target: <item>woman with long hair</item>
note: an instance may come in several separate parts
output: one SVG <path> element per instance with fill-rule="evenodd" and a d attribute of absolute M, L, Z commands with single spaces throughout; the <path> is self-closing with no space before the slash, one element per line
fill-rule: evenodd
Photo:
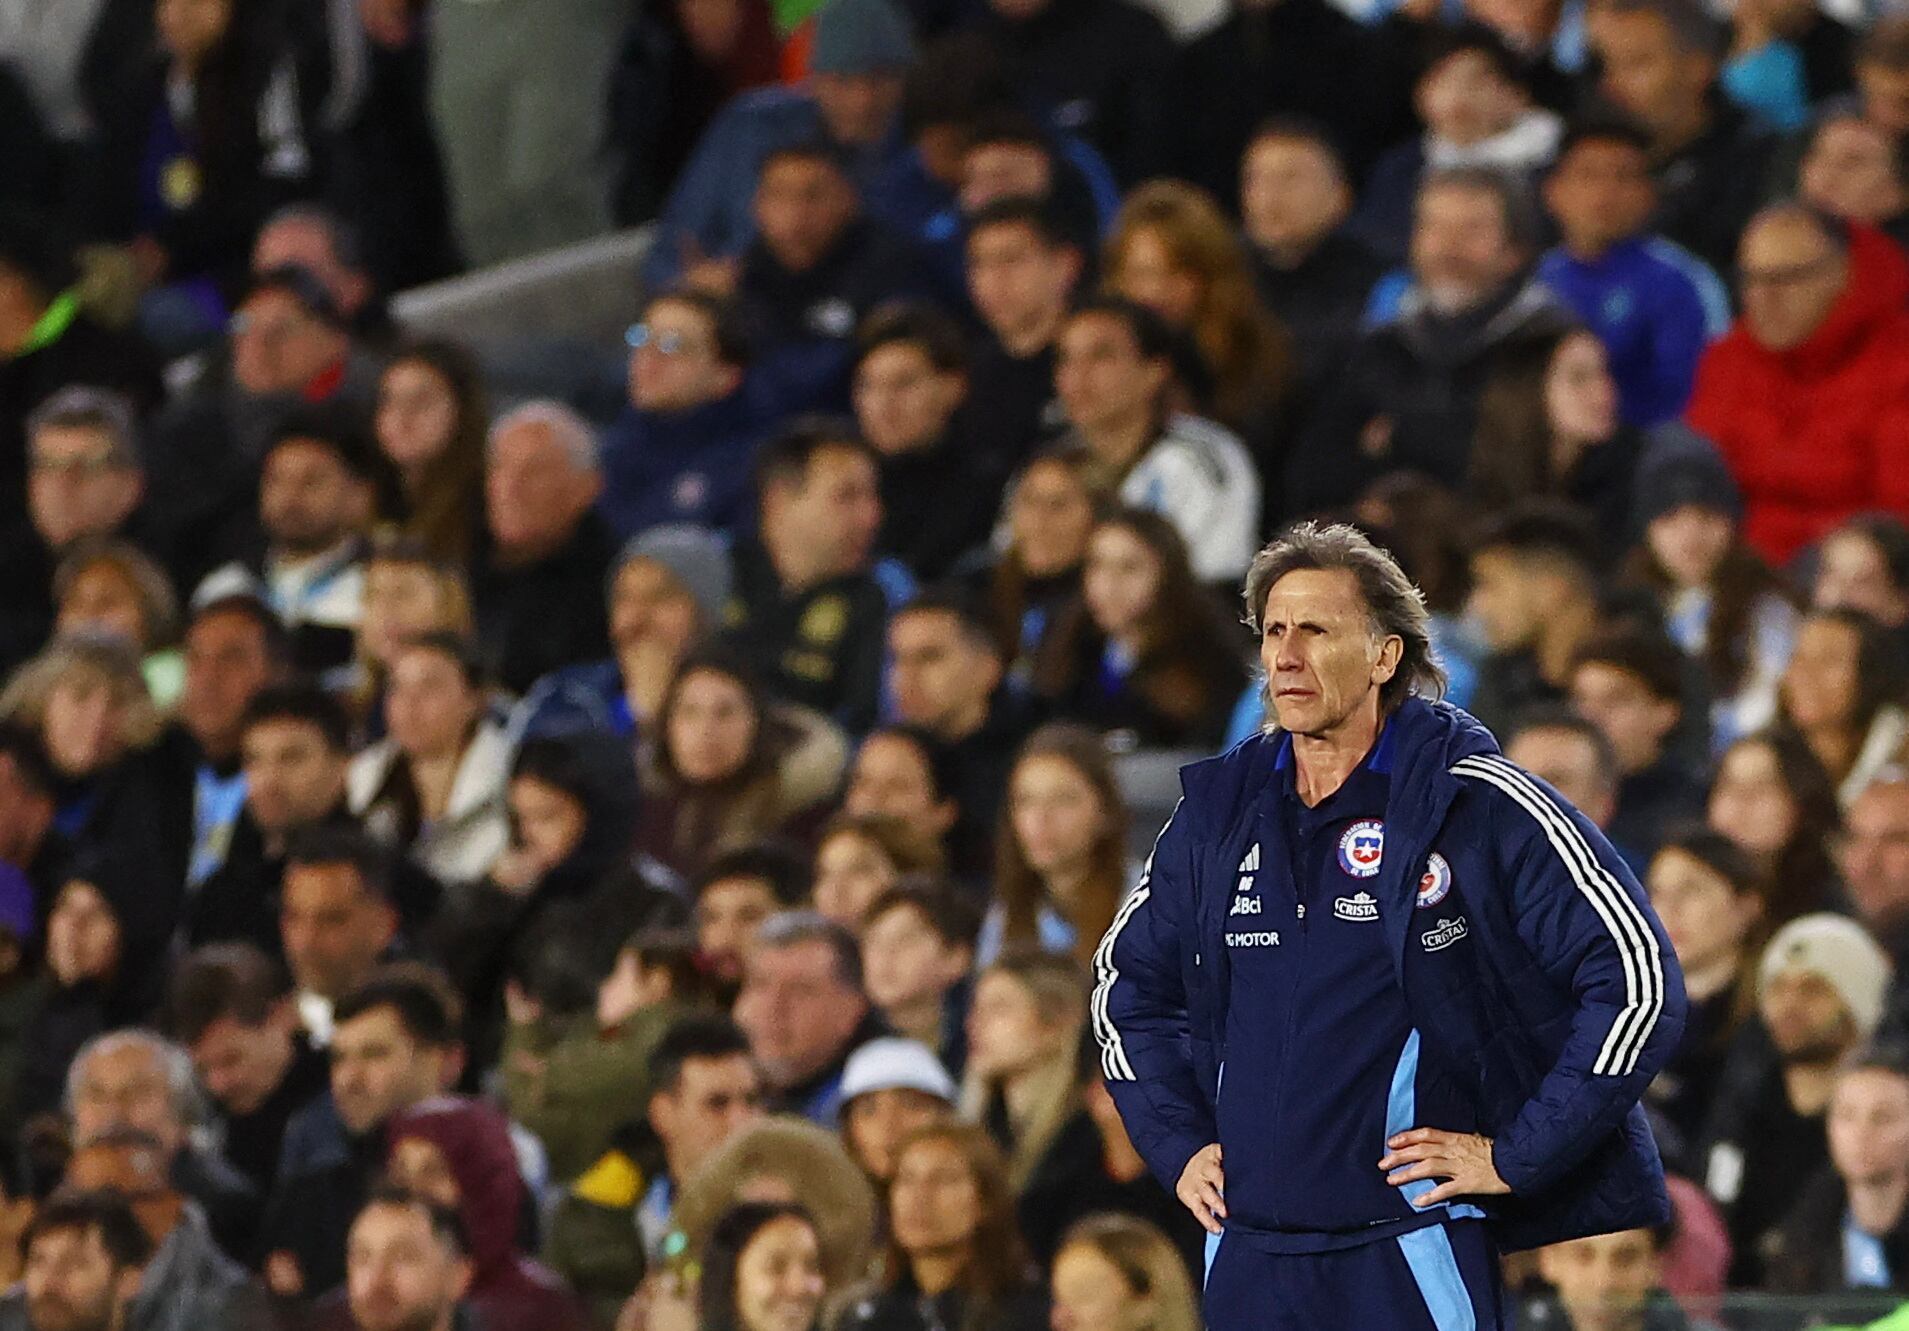
<path fill-rule="evenodd" d="M 1794 651 L 1780 686 L 1778 726 L 1802 736 L 1837 786 L 1838 803 L 1846 809 L 1884 766 L 1896 762 L 1909 731 L 1909 714 L 1904 707 L 1904 671 L 1896 641 L 1880 625 L 1861 612 L 1844 609 L 1810 610 L 1799 626 Z"/>
<path fill-rule="evenodd" d="M 1193 574 L 1181 536 L 1164 517 L 1139 510 L 1121 509 L 1098 521 L 1089 542 L 1082 596 L 1054 631 L 1051 649 L 1036 674 L 1036 689 L 1059 716 L 1108 732 L 1127 731 L 1144 747 L 1203 747 L 1216 743 L 1247 679 L 1243 634 L 1231 625 Z"/>
<path fill-rule="evenodd" d="M 1105 1214 L 1087 1217 L 1069 1229 L 1052 1265 L 1053 1331 L 1201 1331 L 1200 1302 L 1182 1257 L 1170 1239 L 1151 1223 L 1133 1216 Z"/>
<path fill-rule="evenodd" d="M 703 1251 L 697 1301 L 700 1318 L 698 1331 L 814 1331 L 821 1326 L 822 1303 L 827 1289 L 821 1265 L 820 1239 L 813 1219 L 800 1204 L 784 1202 L 742 1202 L 719 1218 Z"/>
<path fill-rule="evenodd" d="M 1198 409 L 1236 430 L 1258 435 L 1277 412 L 1294 377 L 1294 355 L 1290 336 L 1263 306 L 1244 247 L 1219 204 L 1206 192 L 1182 181 L 1161 179 L 1144 183 L 1126 197 L 1103 251 L 1107 287 L 1153 310 L 1172 328 L 1192 338 L 1212 382 Z"/>
<path fill-rule="evenodd" d="M 1721 756 L 1707 799 L 1706 823 L 1752 857 L 1770 887 L 1764 916 L 1771 931 L 1800 915 L 1833 908 L 1840 898 L 1840 884 L 1827 846 L 1840 821 L 1834 784 L 1809 746 L 1798 734 L 1774 729 L 1736 740 Z"/>
<path fill-rule="evenodd" d="M 378 449 L 397 475 L 402 506 L 401 529 L 434 558 L 454 565 L 468 562 L 476 552 L 483 528 L 483 480 L 489 409 L 479 367 L 467 349 L 449 340 L 427 339 L 401 346 L 386 364 L 379 380 L 374 428 Z"/>
<path fill-rule="evenodd" d="M 840 785 L 847 758 L 846 741 L 827 719 L 806 709 L 772 703 L 743 662 L 723 647 L 706 647 L 692 652 L 683 662 L 662 701 L 653 735 L 645 742 L 640 760 L 645 796 L 639 820 L 638 847 L 678 873 L 692 878 L 716 852 L 769 838 L 788 837 L 803 843 L 811 841 Z"/>
<path fill-rule="evenodd" d="M 852 1301 L 835 1325 L 835 1331 L 1046 1331 L 1045 1297 L 1036 1282 L 1020 1237 L 1006 1162 L 986 1130 L 969 1124 L 951 1123 L 923 1128 L 902 1142 L 889 1192 L 891 1238 L 880 1280 L 864 1295 Z"/>
<path fill-rule="evenodd" d="M 944 872 L 946 861 L 941 845 L 901 820 L 884 815 L 840 813 L 830 820 L 818 839 L 813 865 L 813 898 L 816 911 L 859 934 L 870 906 L 904 879 L 916 875 L 936 876 Z"/>
<path fill-rule="evenodd" d="M 1066 606 L 1077 596 L 1096 506 L 1091 457 L 1084 449 L 1066 448 L 1038 453 L 1010 484 L 1004 502 L 1001 532 L 1005 542 L 994 559 L 977 578 L 1006 664 L 1005 677 L 1010 688 L 1027 692 L 1041 651 Z"/>
<path fill-rule="evenodd" d="M 1033 945 L 1069 954 L 1085 965 L 1110 925 L 1129 881 L 1125 836 L 1125 807 L 1105 744 L 1097 733 L 1077 725 L 1054 723 L 1037 730 L 1021 748 L 1009 777 L 1008 792 L 997 836 L 996 903 L 984 923 L 977 945 L 977 959 L 984 965 L 1006 946 Z"/>

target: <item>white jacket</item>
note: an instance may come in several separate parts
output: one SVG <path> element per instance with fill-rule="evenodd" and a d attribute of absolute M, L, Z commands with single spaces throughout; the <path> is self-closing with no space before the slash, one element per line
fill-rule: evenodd
<path fill-rule="evenodd" d="M 1127 505 L 1160 514 L 1171 522 L 1186 542 L 1194 574 L 1202 582 L 1237 582 L 1245 573 L 1258 548 L 1261 511 L 1261 481 L 1244 446 L 1236 436 L 1212 420 L 1177 413 L 1168 419 L 1164 433 L 1136 462 L 1119 488 L 1119 498 Z"/>
<path fill-rule="evenodd" d="M 411 848 L 411 858 L 444 885 L 481 880 L 510 842 L 506 794 L 513 749 L 502 727 L 488 717 L 480 722 L 460 761 L 444 816 L 423 826 Z M 397 809 L 391 801 L 380 798 L 392 768 L 401 757 L 394 741 L 388 738 L 361 752 L 351 763 L 347 775 L 347 802 L 372 836 L 390 845 L 398 841 Z"/>

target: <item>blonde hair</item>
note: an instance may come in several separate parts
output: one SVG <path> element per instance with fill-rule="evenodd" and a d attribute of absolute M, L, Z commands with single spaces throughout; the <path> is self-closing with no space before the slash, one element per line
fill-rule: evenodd
<path fill-rule="evenodd" d="M 107 566 L 123 580 L 139 602 L 145 641 L 137 646 L 148 653 L 175 644 L 180 630 L 178 601 L 169 579 L 157 563 L 132 543 L 112 537 L 82 537 L 58 563 L 52 583 L 55 603 L 61 607 L 82 575 L 97 566 Z"/>
<path fill-rule="evenodd" d="M 119 637 L 90 630 L 62 635 L 15 671 L 0 693 L 0 719 L 22 725 L 37 732 L 42 729 L 49 701 L 56 687 L 73 679 L 102 684 L 118 692 L 126 707 L 121 736 L 129 748 L 146 748 L 158 738 L 164 722 L 147 689 L 137 649 Z"/>
<path fill-rule="evenodd" d="M 1145 1325 L 1145 1331 L 1201 1331 L 1199 1304 L 1182 1256 L 1161 1229 L 1138 1217 L 1121 1214 L 1090 1215 L 1068 1229 L 1055 1256 L 1077 1246 L 1091 1249 L 1117 1270 L 1134 1297 L 1153 1299 L 1153 1315 Z"/>
<path fill-rule="evenodd" d="M 1088 1013 L 1086 972 L 1071 958 L 1025 945 L 1010 946 L 981 972 L 980 979 L 996 973 L 1011 979 L 1027 992 L 1041 1024 L 1060 1030 L 1066 1039 L 1048 1061 L 1024 1074 L 1030 1087 L 1023 1113 L 1008 1125 L 1012 1140 L 1008 1152 L 1009 1179 L 1017 1194 L 1025 1187 L 1056 1138 L 1081 1107 L 1081 1085 L 1084 1080 L 1080 1044 Z M 966 1117 L 981 1119 L 998 1097 L 1005 1103 L 1005 1087 L 971 1069 L 963 1090 L 962 1108 Z"/>

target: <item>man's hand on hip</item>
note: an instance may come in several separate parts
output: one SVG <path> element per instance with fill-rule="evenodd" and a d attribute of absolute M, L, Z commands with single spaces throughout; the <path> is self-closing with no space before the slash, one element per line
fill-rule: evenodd
<path fill-rule="evenodd" d="M 1388 1171 L 1387 1182 L 1399 1187 L 1423 1179 L 1440 1178 L 1446 1180 L 1411 1202 L 1419 1210 L 1464 1196 L 1505 1195 L 1511 1190 L 1498 1175 L 1492 1157 L 1492 1140 L 1480 1135 L 1448 1132 L 1418 1127 L 1388 1139 L 1388 1153 L 1378 1163 L 1379 1169 Z"/>
<path fill-rule="evenodd" d="M 1206 1231 L 1213 1234 L 1220 1234 L 1226 1210 L 1223 1198 L 1224 1182 L 1220 1145 L 1216 1143 L 1204 1147 L 1189 1159 L 1176 1186 L 1176 1196 L 1192 1213 Z"/>

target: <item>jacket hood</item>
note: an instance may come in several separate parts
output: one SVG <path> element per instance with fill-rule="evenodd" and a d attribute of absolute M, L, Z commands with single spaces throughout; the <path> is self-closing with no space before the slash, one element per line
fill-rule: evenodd
<path fill-rule="evenodd" d="M 1909 299 L 1909 260 L 1884 233 L 1862 224 L 1850 224 L 1848 237 L 1849 275 L 1844 288 L 1821 325 L 1805 341 L 1785 351 L 1769 350 L 1749 336 L 1758 353 L 1799 377 L 1812 378 L 1831 373 L 1875 335 L 1883 324 L 1898 318 Z M 1748 321 L 1740 325 L 1748 335 Z"/>
<path fill-rule="evenodd" d="M 514 1249 L 524 1196 L 522 1177 L 505 1118 L 487 1105 L 465 1097 L 446 1096 L 430 1099 L 394 1117 L 387 1131 L 387 1147 L 393 1151 L 400 1142 L 417 1137 L 437 1147 L 456 1180 L 459 1194 L 458 1210 L 466 1230 L 478 1283 L 514 1267 Z"/>

